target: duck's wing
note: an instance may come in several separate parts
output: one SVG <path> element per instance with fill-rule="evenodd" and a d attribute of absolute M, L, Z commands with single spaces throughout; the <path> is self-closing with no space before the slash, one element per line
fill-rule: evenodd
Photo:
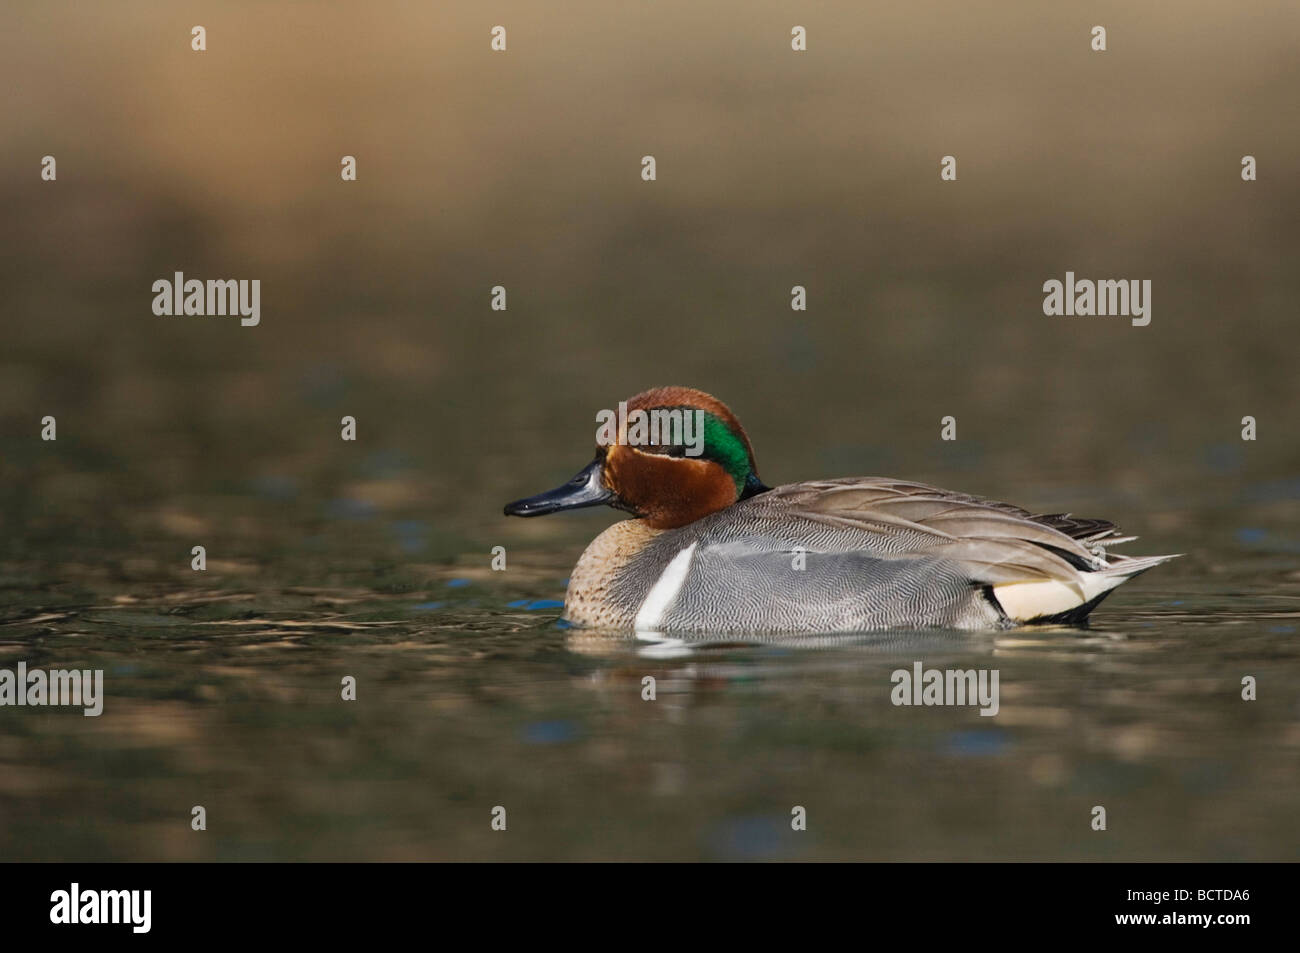
<path fill-rule="evenodd" d="M 994 594 L 1012 618 L 1037 618 L 1098 601 L 1100 597 L 1127 579 L 1173 556 L 1137 558 L 1107 553 L 1106 546 L 1136 538 L 1122 536 L 1110 521 L 1076 518 L 1068 514 L 1035 515 L 1014 505 L 916 483 L 883 478 L 857 478 L 842 480 L 817 481 L 776 488 L 772 501 L 809 520 L 861 532 L 874 549 L 898 558 L 930 556 L 960 564 L 973 582 L 994 587 Z"/>

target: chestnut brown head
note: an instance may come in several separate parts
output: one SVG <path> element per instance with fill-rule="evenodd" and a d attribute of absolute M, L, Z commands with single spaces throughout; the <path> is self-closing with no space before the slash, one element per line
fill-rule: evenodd
<path fill-rule="evenodd" d="M 532 516 L 603 504 L 630 512 L 656 530 L 683 526 L 767 489 L 757 476 L 752 447 L 742 426 L 726 405 L 704 392 L 680 386 L 650 389 L 597 416 L 597 449 L 595 458 L 569 482 L 553 490 L 506 505 L 505 515 Z"/>

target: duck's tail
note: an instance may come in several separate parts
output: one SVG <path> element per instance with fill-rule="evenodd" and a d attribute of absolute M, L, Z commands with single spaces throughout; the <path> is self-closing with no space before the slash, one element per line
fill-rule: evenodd
<path fill-rule="evenodd" d="M 1178 557 L 1183 554 L 1137 557 L 1106 553 L 1106 566 L 1089 571 L 1080 571 L 1072 581 L 1053 579 L 1007 583 L 993 587 L 992 594 L 1010 621 L 1023 624 L 1076 624 L 1084 621 L 1092 610 L 1115 588 L 1149 569 Z"/>

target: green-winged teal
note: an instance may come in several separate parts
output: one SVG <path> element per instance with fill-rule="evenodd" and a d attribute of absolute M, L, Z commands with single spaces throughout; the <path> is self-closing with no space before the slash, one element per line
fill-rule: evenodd
<path fill-rule="evenodd" d="M 564 617 L 575 624 L 659 632 L 845 632 L 904 627 L 1003 628 L 1026 623 L 1078 623 L 1119 584 L 1174 556 L 1133 557 L 1107 552 L 1107 547 L 1130 540 L 1106 520 L 1076 518 L 1067 514 L 1033 515 L 1019 507 L 915 483 L 876 477 L 819 480 L 768 488 L 759 480 L 749 439 L 733 413 L 713 396 L 688 388 L 666 386 L 641 393 L 604 418 L 610 422 L 594 460 L 563 487 L 506 505 L 506 515 L 533 516 L 605 503 L 635 516 L 609 527 L 589 545 L 571 574 Z M 687 430 L 647 435 L 645 419 L 666 420 L 675 414 Z"/>

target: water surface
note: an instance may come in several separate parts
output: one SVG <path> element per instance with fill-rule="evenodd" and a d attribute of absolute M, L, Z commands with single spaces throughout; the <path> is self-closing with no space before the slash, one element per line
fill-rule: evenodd
<path fill-rule="evenodd" d="M 899 632 L 783 638 L 702 637 L 686 640 L 587 632 L 556 623 L 574 538 L 603 522 L 599 514 L 510 550 L 506 572 L 491 572 L 486 553 L 465 554 L 442 564 L 398 560 L 418 529 L 361 515 L 352 531 L 301 540 L 265 561 L 215 558 L 206 573 L 194 573 L 179 545 L 172 569 L 89 544 L 72 562 L 8 563 L 0 577 L 0 665 L 103 668 L 107 684 L 104 714 L 92 719 L 70 710 L 8 709 L 0 726 L 0 855 L 8 859 L 554 859 L 1294 859 L 1298 843 L 1295 790 L 1300 780 L 1300 615 L 1293 535 L 1241 532 L 1226 554 L 1196 553 L 1127 585 L 1098 610 L 1091 629 L 1028 629 L 986 634 Z M 927 667 L 999 670 L 1000 711 L 984 718 L 974 708 L 896 707 L 890 703 L 891 673 L 919 661 Z M 190 831 L 190 809 L 207 809 L 208 831 Z M 1244 675 L 1258 678 L 1258 701 L 1240 699 Z M 1106 807 L 1108 831 L 1089 829 L 1093 806 Z M 795 805 L 808 811 L 807 832 L 789 828 Z M 357 701 L 339 697 L 344 675 L 357 678 Z M 490 830 L 491 810 L 507 809 L 507 832 Z M 656 678 L 657 699 L 641 699 L 646 675 Z"/>

